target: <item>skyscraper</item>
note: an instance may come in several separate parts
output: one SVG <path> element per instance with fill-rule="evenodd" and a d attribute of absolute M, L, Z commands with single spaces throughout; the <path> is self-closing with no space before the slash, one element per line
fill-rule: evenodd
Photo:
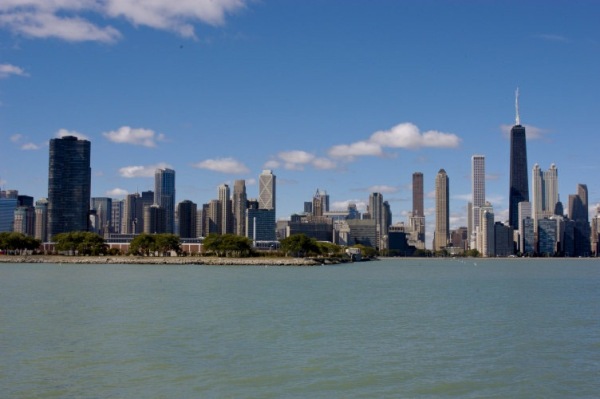
<path fill-rule="evenodd" d="M 66 136 L 62 138 L 51 139 L 49 147 L 48 204 L 48 233 L 49 239 L 60 233 L 75 231 L 88 231 L 91 191 L 91 169 L 90 165 L 91 151 L 90 141 L 77 139 L 73 136 Z"/>
<path fill-rule="evenodd" d="M 263 170 L 259 177 L 259 209 L 276 209 L 276 177 L 271 170 Z"/>
<path fill-rule="evenodd" d="M 245 229 L 246 223 L 246 214 L 245 216 L 247 205 L 247 195 L 246 191 L 245 180 L 237 180 L 234 182 L 233 201 L 233 206 L 234 234 L 242 236 L 246 235 Z"/>
<path fill-rule="evenodd" d="M 112 199 L 107 197 L 94 197 L 92 199 L 91 208 L 96 211 L 98 221 L 98 225 L 96 227 L 96 232 L 103 237 L 108 235 L 110 232 L 110 226 L 112 226 Z"/>
<path fill-rule="evenodd" d="M 424 192 L 423 177 L 423 173 L 419 172 L 414 172 L 412 176 L 412 193 L 413 197 L 412 206 L 412 216 L 417 217 L 424 217 Z"/>
<path fill-rule="evenodd" d="M 157 169 L 155 172 L 155 179 L 154 202 L 157 205 L 165 209 L 166 220 L 165 229 L 166 233 L 174 233 L 175 221 L 175 171 L 171 169 L 166 168 L 164 169 Z"/>
<path fill-rule="evenodd" d="M 177 213 L 179 229 L 179 236 L 182 238 L 197 238 L 197 204 L 189 200 L 185 200 L 177 204 Z"/>
<path fill-rule="evenodd" d="M 444 169 L 441 169 L 436 176 L 435 185 L 436 220 L 434 236 L 434 243 L 433 248 L 435 252 L 443 249 L 447 246 L 450 236 L 449 225 L 449 179 Z"/>
<path fill-rule="evenodd" d="M 554 215 L 557 204 L 559 200 L 558 195 L 558 172 L 555 164 L 552 164 L 550 168 L 546 171 L 542 171 L 537 162 L 532 169 L 532 211 L 534 222 L 534 231 L 537 231 L 537 224 L 540 219 L 548 218 Z"/>
<path fill-rule="evenodd" d="M 529 200 L 526 136 L 525 127 L 520 124 L 519 107 L 518 101 L 519 93 L 517 88 L 515 104 L 516 114 L 516 125 L 512 127 L 510 135 L 511 146 L 510 149 L 510 172 L 509 177 L 510 181 L 509 204 L 509 225 L 517 230 L 519 224 L 518 217 L 518 203 Z"/>
<path fill-rule="evenodd" d="M 480 209 L 485 203 L 485 157 L 482 155 L 472 155 L 472 213 L 473 211 L 472 220 L 473 223 L 472 228 L 472 232 L 476 232 L 478 227 L 480 226 Z"/>
<path fill-rule="evenodd" d="M 218 187 L 218 198 L 221 205 L 221 219 L 220 234 L 228 234 L 232 233 L 233 221 L 232 207 L 232 203 L 230 197 L 230 190 L 228 184 L 223 184 Z"/>
<path fill-rule="evenodd" d="M 379 250 L 385 248 L 383 236 L 387 235 L 387 232 L 385 224 L 385 218 L 383 204 L 383 197 L 381 193 L 373 192 L 375 193 L 370 194 L 369 199 L 368 211 L 369 211 L 371 219 L 375 221 L 376 227 L 376 248 Z"/>

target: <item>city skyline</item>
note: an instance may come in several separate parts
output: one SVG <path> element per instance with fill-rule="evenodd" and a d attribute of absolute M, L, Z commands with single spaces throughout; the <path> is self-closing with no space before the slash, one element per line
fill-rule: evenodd
<path fill-rule="evenodd" d="M 543 169 L 554 163 L 560 171 L 560 196 L 563 206 L 581 183 L 589 186 L 588 210 L 600 202 L 595 151 L 600 67 L 596 4 L 553 3 L 541 10 L 536 5 L 507 2 L 495 4 L 405 2 L 401 3 L 331 2 L 320 5 L 241 2 L 242 8 L 215 1 L 216 17 L 193 16 L 174 5 L 167 5 L 164 18 L 171 16 L 184 24 L 154 26 L 132 14 L 118 18 L 98 10 L 46 9 L 71 36 L 65 37 L 50 26 L 34 31 L 8 23 L 20 10 L 1 4 L 0 41 L 2 48 L 0 70 L 0 186 L 39 199 L 47 196 L 47 152 L 49 139 L 69 133 L 92 141 L 92 196 L 124 199 L 126 195 L 153 189 L 155 168 L 169 168 L 177 171 L 177 203 L 187 199 L 199 204 L 210 202 L 218 186 L 245 179 L 249 197 L 258 197 L 258 177 L 262 169 L 271 169 L 277 177 L 277 219 L 301 212 L 317 188 L 325 189 L 331 198 L 330 209 L 344 209 L 351 201 L 364 211 L 370 194 L 379 191 L 390 204 L 394 222 L 407 222 L 412 197 L 411 180 L 413 172 L 423 172 L 428 248 L 435 228 L 434 184 L 437 171 L 443 167 L 453 181 L 450 196 L 450 227 L 467 226 L 466 205 L 472 196 L 470 158 L 476 153 L 486 157 L 486 199 L 493 204 L 496 220 L 508 220 L 509 154 L 509 131 L 514 121 L 514 89 L 520 87 L 521 122 L 527 131 L 527 176 L 537 162 Z M 74 22 L 88 23 L 88 31 L 73 29 Z M 466 18 L 471 22 L 469 31 L 456 22 Z M 188 26 L 187 36 L 173 26 Z"/>

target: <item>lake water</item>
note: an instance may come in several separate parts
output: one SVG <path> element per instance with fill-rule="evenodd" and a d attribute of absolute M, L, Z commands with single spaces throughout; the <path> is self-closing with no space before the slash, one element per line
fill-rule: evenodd
<path fill-rule="evenodd" d="M 304 267 L 0 264 L 0 397 L 13 398 L 594 398 L 600 397 L 600 260 L 447 260 L 401 259 L 334 266 Z"/>

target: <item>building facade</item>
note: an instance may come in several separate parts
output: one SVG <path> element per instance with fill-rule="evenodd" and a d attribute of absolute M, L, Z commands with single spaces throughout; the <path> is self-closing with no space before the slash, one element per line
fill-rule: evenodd
<path fill-rule="evenodd" d="M 160 168 L 155 171 L 154 205 L 155 204 L 161 207 L 165 210 L 166 224 L 166 233 L 175 233 L 175 207 L 176 203 L 175 201 L 176 197 L 175 182 L 175 171 L 167 168 L 161 169 Z"/>
<path fill-rule="evenodd" d="M 91 195 L 91 169 L 90 165 L 91 145 L 89 141 L 79 139 L 73 136 L 66 136 L 61 138 L 51 139 L 49 145 L 48 194 L 48 234 L 50 241 L 56 234 L 75 231 L 87 231 L 89 224 L 90 203 Z"/>
<path fill-rule="evenodd" d="M 527 161 L 526 131 L 520 123 L 519 106 L 518 102 L 519 94 L 517 89 L 515 102 L 516 114 L 516 123 L 512 128 L 510 134 L 510 165 L 509 178 L 510 182 L 509 195 L 509 225 L 517 230 L 519 223 L 518 218 L 518 203 L 529 200 L 528 172 Z"/>
<path fill-rule="evenodd" d="M 436 218 L 433 247 L 434 251 L 439 251 L 445 249 L 449 242 L 450 224 L 449 218 L 450 214 L 449 193 L 449 177 L 444 169 L 441 169 L 436 176 L 435 185 L 435 198 Z"/>

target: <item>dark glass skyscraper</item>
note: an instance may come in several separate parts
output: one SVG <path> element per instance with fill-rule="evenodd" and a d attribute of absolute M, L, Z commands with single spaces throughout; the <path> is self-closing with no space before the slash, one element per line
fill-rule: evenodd
<path fill-rule="evenodd" d="M 57 234 L 65 232 L 88 230 L 91 192 L 91 169 L 90 165 L 91 143 L 86 140 L 80 140 L 73 136 L 65 136 L 64 138 L 50 139 L 49 150 L 48 207 L 48 234 L 50 239 Z"/>
<path fill-rule="evenodd" d="M 164 169 L 157 169 L 155 172 L 155 180 L 154 203 L 155 204 L 165 209 L 166 219 L 166 232 L 171 234 L 175 232 L 175 171 L 171 169 L 166 168 Z"/>
<path fill-rule="evenodd" d="M 519 229 L 518 210 L 518 203 L 525 201 L 529 201 L 528 176 L 526 138 L 525 127 L 520 124 L 519 110 L 518 105 L 518 88 L 516 94 L 516 124 L 512 127 L 510 135 L 510 182 L 509 205 L 509 225 L 515 229 Z"/>

